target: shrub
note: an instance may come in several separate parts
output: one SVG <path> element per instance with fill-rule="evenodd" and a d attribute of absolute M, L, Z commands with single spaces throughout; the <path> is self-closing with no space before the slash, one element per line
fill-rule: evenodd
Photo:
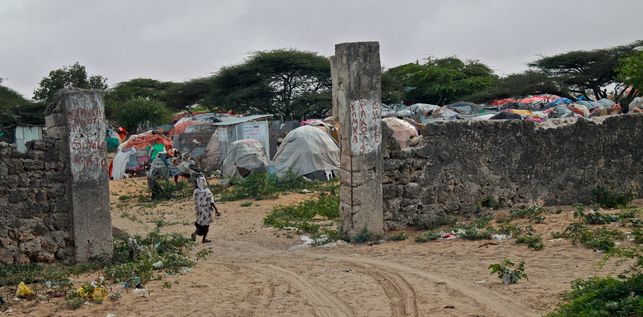
<path fill-rule="evenodd" d="M 352 238 L 352 242 L 356 244 L 364 244 L 375 239 L 377 237 L 375 237 L 370 233 L 366 227 L 360 231 L 360 233 L 353 237 Z"/>
<path fill-rule="evenodd" d="M 605 208 L 615 208 L 624 207 L 628 206 L 635 197 L 635 195 L 631 193 L 618 192 L 611 189 L 599 186 L 592 191 L 592 194 L 596 203 Z"/>
<path fill-rule="evenodd" d="M 296 228 L 298 231 L 306 233 L 319 233 L 320 225 L 312 222 L 314 217 L 318 215 L 326 218 L 330 220 L 334 220 L 339 218 L 339 196 L 333 192 L 331 193 L 320 193 L 316 199 L 303 201 L 296 205 L 292 206 L 279 206 L 274 208 L 271 213 L 264 218 L 264 225 L 281 229 L 289 227 Z"/>
<path fill-rule="evenodd" d="M 541 236 L 536 234 L 531 233 L 526 235 L 520 236 L 516 238 L 516 243 L 522 244 L 526 244 L 529 248 L 531 248 L 535 250 L 540 250 L 544 248 L 544 245 L 542 241 L 542 237 Z"/>
<path fill-rule="evenodd" d="M 393 235 L 389 235 L 387 238 L 387 240 L 394 241 L 402 241 L 407 239 L 406 233 L 404 232 L 400 232 L 398 233 Z"/>
<path fill-rule="evenodd" d="M 628 278 L 622 279 L 594 277 L 588 279 L 576 280 L 572 282 L 572 290 L 564 296 L 564 302 L 553 312 L 546 317 L 598 316 L 643 316 L 643 308 L 643 275 L 637 274 Z"/>
<path fill-rule="evenodd" d="M 598 212 L 594 212 L 592 213 L 588 213 L 583 215 L 585 223 L 594 225 L 599 224 L 608 224 L 619 220 L 619 217 L 617 215 L 613 215 L 603 214 Z"/>
<path fill-rule="evenodd" d="M 416 236 L 415 238 L 415 242 L 422 243 L 438 239 L 440 236 L 440 234 L 435 232 L 427 231 Z"/>
<path fill-rule="evenodd" d="M 178 183 L 174 183 L 174 181 L 163 179 L 158 179 L 156 188 L 147 188 L 152 194 L 152 199 L 157 200 L 166 200 L 174 198 L 178 198 L 189 197 L 192 193 L 192 189 L 189 183 L 184 181 L 179 181 Z"/>
<path fill-rule="evenodd" d="M 613 250 L 616 245 L 614 240 L 620 240 L 624 238 L 624 234 L 618 230 L 602 228 L 593 231 L 587 228 L 583 224 L 577 223 L 573 223 L 568 226 L 563 233 L 562 236 L 569 239 L 574 243 L 580 242 L 582 245 L 595 250 L 608 252 Z"/>
<path fill-rule="evenodd" d="M 254 173 L 242 179 L 234 179 L 232 182 L 233 186 L 222 193 L 221 201 L 231 201 L 250 198 L 259 200 L 277 197 L 278 193 L 296 191 L 305 189 L 310 190 L 318 190 L 335 191 L 337 186 L 326 182 L 310 181 L 304 179 L 293 174 L 289 174 L 285 177 L 279 179 L 266 173 Z"/>
<path fill-rule="evenodd" d="M 518 282 L 521 278 L 527 278 L 527 276 L 524 272 L 525 268 L 525 262 L 521 261 L 517 266 L 509 259 L 505 258 L 501 263 L 492 264 L 488 267 L 492 274 L 496 274 L 502 281 L 504 285 L 510 284 L 514 284 Z"/>
<path fill-rule="evenodd" d="M 533 206 L 535 207 L 528 207 L 511 210 L 510 215 L 512 219 L 517 219 L 521 218 L 530 220 L 537 223 L 542 223 L 546 219 L 542 215 L 543 209 L 540 207 Z"/>

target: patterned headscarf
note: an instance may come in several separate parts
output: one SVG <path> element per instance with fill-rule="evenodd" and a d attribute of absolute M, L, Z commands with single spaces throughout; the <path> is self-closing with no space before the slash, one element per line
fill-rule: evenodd
<path fill-rule="evenodd" d="M 197 184 L 197 190 L 202 191 L 204 191 L 208 189 L 207 186 L 207 181 L 204 176 L 199 176 L 201 177 L 198 177 L 196 182 Z"/>

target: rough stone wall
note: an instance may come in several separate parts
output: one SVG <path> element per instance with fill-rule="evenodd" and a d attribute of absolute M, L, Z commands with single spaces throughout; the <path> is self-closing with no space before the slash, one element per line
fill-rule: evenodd
<path fill-rule="evenodd" d="M 599 185 L 625 191 L 631 191 L 643 197 L 643 114 L 604 117 L 593 121 L 583 120 L 557 125 L 537 125 L 531 122 L 514 120 L 450 122 L 429 124 L 422 132 L 423 140 L 418 147 L 402 150 L 393 138 L 390 130 L 383 124 L 383 154 L 384 160 L 383 195 L 386 227 L 390 229 L 411 225 L 446 214 L 475 213 L 481 205 L 497 204 L 501 206 L 573 204 L 591 202 L 591 191 Z"/>
<path fill-rule="evenodd" d="M 0 262 L 5 264 L 37 262 L 51 262 L 57 260 L 67 260 L 73 257 L 73 242 L 71 234 L 71 223 L 69 217 L 69 202 L 66 195 L 66 181 L 65 166 L 61 157 L 61 143 L 48 139 L 27 142 L 28 151 L 24 154 L 17 152 L 15 145 L 0 142 Z"/>

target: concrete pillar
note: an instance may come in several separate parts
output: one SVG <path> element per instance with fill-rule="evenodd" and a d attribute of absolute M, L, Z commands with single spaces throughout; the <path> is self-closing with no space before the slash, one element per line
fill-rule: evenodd
<path fill-rule="evenodd" d="M 337 100 L 337 111 L 340 128 L 341 158 L 340 165 L 340 209 L 342 234 L 353 237 L 365 229 L 374 236 L 382 236 L 384 232 L 382 189 L 382 156 L 380 147 L 381 141 L 381 70 L 378 41 L 336 44 L 335 51 L 334 92 L 333 100 Z"/>
<path fill-rule="evenodd" d="M 71 219 L 75 256 L 76 261 L 83 262 L 94 256 L 111 257 L 113 248 L 111 217 L 109 201 L 109 183 L 105 135 L 106 127 L 102 92 L 95 90 L 71 89 L 63 89 L 57 93 L 54 102 L 49 105 L 46 110 L 46 116 L 47 136 L 62 141 L 63 155 L 65 162 L 65 173 L 67 178 L 66 193 L 69 203 L 67 207 Z"/>

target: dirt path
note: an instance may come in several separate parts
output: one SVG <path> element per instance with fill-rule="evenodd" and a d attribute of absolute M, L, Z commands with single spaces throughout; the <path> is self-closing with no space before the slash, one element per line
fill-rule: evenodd
<path fill-rule="evenodd" d="M 603 266 L 597 266 L 603 255 L 567 242 L 548 238 L 551 231 L 559 231 L 572 221 L 572 208 L 563 207 L 564 212 L 548 215 L 545 223 L 534 225 L 535 230 L 543 232 L 546 247 L 541 251 L 533 251 L 510 240 L 490 242 L 456 240 L 430 242 L 423 245 L 412 241 L 387 242 L 377 245 L 350 245 L 331 248 L 309 248 L 288 253 L 289 248 L 301 242 L 295 234 L 264 227 L 261 220 L 274 206 L 294 203 L 311 198 L 311 194 L 287 194 L 273 200 L 253 201 L 251 205 L 238 201 L 218 205 L 224 217 L 211 227 L 213 244 L 196 244 L 195 253 L 205 248 L 212 248 L 213 254 L 196 265 L 191 272 L 165 276 L 162 281 L 151 281 L 146 286 L 150 291 L 150 297 L 138 297 L 127 291 L 117 302 L 108 301 L 99 305 L 86 305 L 73 312 L 62 307 L 62 299 L 16 306 L 16 310 L 8 316 L 131 316 L 431 316 L 539 316 L 551 310 L 559 302 L 559 294 L 569 289 L 569 282 L 577 278 L 618 273 L 626 264 L 618 264 L 613 261 Z M 114 226 L 131 234 L 144 234 L 153 228 L 154 220 L 161 219 L 171 224 L 162 230 L 188 235 L 192 231 L 193 214 L 190 200 L 185 199 L 150 205 L 139 203 L 136 198 L 125 200 L 119 198 L 126 194 L 135 197 L 144 189 L 144 180 L 126 180 L 112 183 L 112 210 Z M 502 285 L 487 269 L 489 264 L 498 262 L 506 257 L 526 261 L 529 279 L 514 285 Z M 163 287 L 162 282 L 171 282 L 171 288 Z"/>

